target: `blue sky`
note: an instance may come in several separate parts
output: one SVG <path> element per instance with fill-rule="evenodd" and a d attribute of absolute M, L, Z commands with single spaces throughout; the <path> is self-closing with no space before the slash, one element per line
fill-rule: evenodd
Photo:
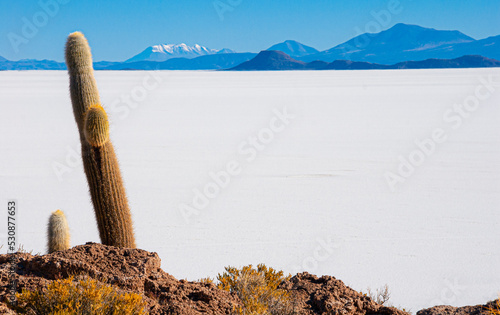
<path fill-rule="evenodd" d="M 83 31 L 90 42 L 95 60 L 123 61 L 140 52 L 148 46 L 161 43 L 184 43 L 191 45 L 196 43 L 212 48 L 230 48 L 242 52 L 250 51 L 256 52 L 288 39 L 293 39 L 320 50 L 328 49 L 368 30 L 386 29 L 399 22 L 441 29 L 458 30 L 476 39 L 480 39 L 500 34 L 500 0 L 176 0 L 144 0 L 140 1 L 126 0 L 36 0 L 9 1 L 0 1 L 0 18 L 2 25 L 0 32 L 0 55 L 12 61 L 25 58 L 63 60 L 64 41 L 68 34 L 77 30 Z M 383 19 L 377 19 L 373 13 L 379 13 Z"/>

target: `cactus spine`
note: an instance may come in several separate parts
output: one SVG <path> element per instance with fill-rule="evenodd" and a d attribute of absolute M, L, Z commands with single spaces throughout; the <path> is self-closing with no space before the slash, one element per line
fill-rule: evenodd
<path fill-rule="evenodd" d="M 64 214 L 61 210 L 57 210 L 51 214 L 49 219 L 48 230 L 48 253 L 52 253 L 56 251 L 70 249 L 70 236 L 68 224 L 66 218 Z"/>
<path fill-rule="evenodd" d="M 89 45 L 83 34 L 79 32 L 68 35 L 65 54 L 70 80 L 70 91 L 75 119 L 79 130 L 82 149 L 82 158 L 93 204 L 101 241 L 103 244 L 121 247 L 135 248 L 135 241 L 130 211 L 118 163 L 113 146 L 109 138 L 109 125 L 107 115 L 101 104 L 96 82 L 93 73 L 92 58 Z"/>

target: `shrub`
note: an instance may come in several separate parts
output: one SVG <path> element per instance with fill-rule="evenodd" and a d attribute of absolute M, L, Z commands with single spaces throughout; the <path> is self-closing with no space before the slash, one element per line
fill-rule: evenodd
<path fill-rule="evenodd" d="M 217 276 L 218 281 L 217 288 L 236 293 L 243 303 L 243 307 L 235 310 L 239 314 L 251 315 L 264 314 L 274 315 L 293 314 L 293 307 L 289 293 L 286 290 L 278 289 L 279 284 L 285 280 L 289 280 L 291 276 L 284 276 L 283 271 L 277 271 L 272 268 L 268 268 L 263 264 L 259 264 L 256 269 L 251 265 L 245 266 L 240 270 L 233 267 L 226 267 L 224 273 Z"/>
<path fill-rule="evenodd" d="M 140 295 L 133 293 L 120 293 L 112 286 L 103 284 L 96 280 L 89 278 L 75 282 L 72 277 L 65 279 L 57 280 L 48 285 L 47 289 L 40 291 L 28 291 L 24 289 L 21 294 L 17 294 L 18 304 L 16 311 L 27 314 L 39 314 L 43 315 L 48 314 L 60 315 L 73 314 L 109 314 L 118 315 L 147 314 L 146 309 L 146 304 Z"/>
<path fill-rule="evenodd" d="M 201 283 L 204 284 L 213 284 L 214 282 L 212 278 L 208 277 L 204 278 L 202 278 L 197 281 Z"/>
<path fill-rule="evenodd" d="M 494 315 L 500 315 L 500 298 L 496 300 L 496 305 L 493 306 L 493 308 L 488 308 L 489 314 Z"/>
<path fill-rule="evenodd" d="M 387 284 L 382 287 L 378 289 L 374 292 L 369 288 L 367 289 L 368 295 L 372 300 L 379 304 L 384 305 L 388 302 L 390 298 L 390 294 L 389 289 Z"/>

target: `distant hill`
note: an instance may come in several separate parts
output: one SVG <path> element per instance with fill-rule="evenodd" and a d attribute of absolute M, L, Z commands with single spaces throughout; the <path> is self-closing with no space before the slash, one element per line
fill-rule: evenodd
<path fill-rule="evenodd" d="M 236 51 L 226 48 L 225 48 L 218 50 L 213 50 L 217 53 L 215 54 L 229 54 L 236 53 Z"/>
<path fill-rule="evenodd" d="M 288 40 L 284 42 L 274 45 L 266 50 L 271 51 L 281 51 L 294 58 L 319 53 L 317 49 L 305 45 L 293 40 Z"/>
<path fill-rule="evenodd" d="M 160 70 L 212 70 L 225 69 L 233 67 L 251 59 L 257 55 L 253 53 L 220 53 L 222 54 L 207 55 L 191 59 L 183 58 L 175 58 L 162 62 L 146 61 L 126 63 L 120 63 L 104 68 L 106 70 L 151 70 L 155 69 Z"/>
<path fill-rule="evenodd" d="M 66 70 L 66 66 L 65 63 L 60 63 L 55 61 L 49 60 L 44 60 L 24 59 L 16 61 L 12 61 L 4 59 L 5 60 L 0 60 L 0 70 Z"/>
<path fill-rule="evenodd" d="M 387 30 L 377 33 L 368 33 L 360 35 L 344 43 L 322 52 L 306 56 L 300 59 L 303 61 L 321 60 L 329 62 L 342 59 L 356 61 L 362 61 L 376 63 L 385 63 L 390 64 L 410 60 L 421 60 L 425 59 L 425 52 L 444 45 L 451 45 L 474 42 L 474 39 L 458 31 L 444 31 L 421 27 L 416 25 L 409 25 L 400 23 Z"/>
<path fill-rule="evenodd" d="M 378 64 L 365 62 L 359 62 L 347 60 L 337 60 L 330 63 L 329 63 L 324 67 L 318 70 L 364 70 L 385 69 L 391 69 L 391 66 L 387 65 Z"/>
<path fill-rule="evenodd" d="M 411 61 L 401 62 L 391 67 L 394 69 L 415 69 L 448 68 L 479 68 L 496 67 L 500 67 L 500 61 L 497 60 L 475 55 L 468 55 L 453 59 L 429 59 L 422 61 Z"/>
<path fill-rule="evenodd" d="M 500 67 L 500 61 L 480 56 L 471 56 L 470 55 L 452 59 L 429 59 L 421 61 L 409 61 L 398 63 L 394 65 L 386 65 L 363 62 L 357 62 L 342 60 L 335 61 L 329 64 L 321 70 L 360 70 L 383 69 L 428 69 L 451 68 L 477 68 Z"/>
<path fill-rule="evenodd" d="M 498 36 L 494 36 L 484 39 L 465 43 L 444 45 L 428 50 L 421 55 L 434 58 L 454 58 L 466 55 L 479 55 L 484 56 L 488 58 L 500 60 L 500 35 Z"/>
<path fill-rule="evenodd" d="M 51 60 L 44 60 L 24 59 L 16 61 L 11 61 L 4 58 L 0 60 L 0 70 L 67 70 L 66 64 L 62 62 L 58 62 Z M 95 70 L 102 70 L 107 68 L 120 62 L 114 62 L 102 61 L 100 62 L 95 62 L 93 65 Z"/>
<path fill-rule="evenodd" d="M 164 62 L 154 62 L 148 61 L 131 63 L 109 62 L 105 61 L 94 63 L 94 70 L 216 70 L 225 69 L 241 71 L 290 70 L 358 70 L 381 69 L 421 69 L 444 68 L 475 68 L 500 67 L 500 61 L 493 59 L 475 55 L 468 55 L 453 59 L 437 59 L 433 58 L 421 61 L 407 61 L 391 65 L 345 60 L 337 60 L 333 62 L 315 61 L 307 63 L 294 59 L 282 52 L 276 51 L 263 51 L 257 55 L 252 53 L 208 55 L 192 59 L 180 58 L 171 59 Z M 48 60 L 35 60 L 25 59 L 17 61 L 0 60 L 0 70 L 66 70 L 66 64 Z"/>
<path fill-rule="evenodd" d="M 170 59 L 164 62 L 145 61 L 128 63 L 103 61 L 93 63 L 94 70 L 164 70 L 214 70 L 230 68 L 249 60 L 258 55 L 254 53 L 234 53 L 230 54 L 220 53 L 222 54 L 209 55 L 191 59 L 183 58 L 178 58 Z M 27 59 L 16 61 L 10 61 L 5 59 L 0 61 L 0 70 L 67 70 L 65 63 L 48 60 L 37 60 Z"/>
<path fill-rule="evenodd" d="M 220 53 L 233 53 L 235 52 L 227 48 L 219 50 L 211 49 L 201 46 L 197 44 L 193 46 L 189 46 L 183 43 L 178 45 L 170 44 L 163 44 L 151 46 L 147 48 L 143 51 L 137 55 L 125 61 L 126 62 L 151 61 L 161 62 L 169 59 L 176 58 L 189 58 L 187 59 L 195 58 L 200 56 L 209 55 Z"/>
<path fill-rule="evenodd" d="M 296 60 L 292 58 L 288 55 L 283 52 L 279 51 L 272 51 L 269 50 L 265 51 L 261 51 L 256 57 L 237 66 L 228 70 L 243 71 L 259 71 L 266 70 L 264 71 L 275 70 L 304 70 L 307 68 L 307 64 L 304 62 Z"/>
<path fill-rule="evenodd" d="M 383 69 L 422 69 L 445 68 L 472 68 L 495 67 L 500 67 L 500 61 L 480 56 L 465 56 L 454 59 L 429 59 L 422 61 L 408 61 L 390 65 L 365 62 L 360 62 L 348 60 L 337 60 L 330 63 L 319 61 L 315 61 L 308 63 L 294 59 L 282 52 L 278 51 L 262 51 L 254 58 L 237 66 L 230 69 L 236 71 L 268 71 L 291 70 L 360 70 Z"/>
<path fill-rule="evenodd" d="M 97 70 L 104 70 L 111 66 L 119 64 L 121 64 L 121 62 L 115 62 L 105 61 L 102 61 L 98 62 L 94 62 L 93 65 L 94 69 Z"/>

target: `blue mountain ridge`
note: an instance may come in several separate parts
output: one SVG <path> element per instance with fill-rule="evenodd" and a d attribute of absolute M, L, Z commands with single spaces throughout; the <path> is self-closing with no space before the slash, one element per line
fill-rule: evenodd
<path fill-rule="evenodd" d="M 293 40 L 287 40 L 287 41 L 274 45 L 267 49 L 271 51 L 280 51 L 285 53 L 290 56 L 295 58 L 319 53 L 317 49 L 305 45 Z"/>
<path fill-rule="evenodd" d="M 0 70 L 66 70 L 67 68 L 65 62 L 58 62 L 51 60 L 46 60 L 24 59 L 16 61 L 4 60 L 3 62 L 0 58 Z M 95 70 L 103 70 L 112 65 L 121 64 L 120 62 L 114 62 L 102 61 L 100 62 L 94 62 L 93 65 Z"/>
<path fill-rule="evenodd" d="M 437 48 L 446 45 L 449 47 L 459 44 L 475 42 L 474 39 L 458 31 L 444 31 L 421 27 L 416 25 L 411 25 L 399 23 L 387 30 L 377 33 L 367 33 L 357 36 L 350 40 L 325 51 L 315 54 L 305 56 L 300 60 L 305 61 L 321 60 L 329 62 L 342 59 L 356 61 L 363 61 L 377 63 L 395 63 L 410 60 L 423 60 L 429 58 L 439 56 L 430 56 L 425 53 L 430 50 L 437 51 Z M 482 54 L 479 50 L 473 54 Z"/>
<path fill-rule="evenodd" d="M 290 40 L 271 46 L 268 51 L 281 51 L 298 61 L 306 63 L 316 61 L 319 66 L 338 60 L 347 60 L 355 62 L 365 62 L 374 64 L 393 65 L 401 62 L 412 61 L 422 61 L 430 59 L 454 59 L 468 55 L 478 55 L 491 59 L 500 60 L 500 35 L 478 40 L 468 36 L 458 31 L 445 31 L 400 23 L 384 31 L 377 33 L 368 33 L 357 36 L 346 42 L 321 52 L 309 46 L 304 45 L 296 41 Z M 217 53 L 194 58 L 171 58 L 166 61 L 110 62 L 105 61 L 93 63 L 96 70 L 153 69 L 184 70 L 212 70 L 232 68 L 257 56 L 255 53 L 235 53 L 229 49 L 223 49 Z M 0 70 L 61 70 L 66 69 L 64 63 L 48 60 L 37 60 L 27 59 L 16 61 L 10 61 L 0 56 Z"/>
<path fill-rule="evenodd" d="M 146 61 L 123 63 L 116 64 L 104 68 L 104 70 L 149 70 L 147 69 L 156 70 L 214 70 L 230 68 L 249 60 L 255 57 L 258 54 L 252 53 L 225 53 L 220 54 L 206 55 L 191 59 L 185 58 L 173 58 L 163 62 Z"/>
<path fill-rule="evenodd" d="M 173 58 L 163 62 L 145 61 L 127 63 L 121 62 L 107 62 L 109 61 L 93 62 L 94 70 L 214 70 L 230 68 L 249 60 L 258 55 L 254 53 L 231 53 L 229 54 L 219 54 L 203 56 L 191 59 L 183 58 Z M 0 61 L 0 70 L 67 70 L 65 63 L 47 60 L 36 60 L 27 59 L 16 61 Z"/>
<path fill-rule="evenodd" d="M 343 60 L 337 60 L 330 63 L 322 61 L 315 61 L 307 63 L 299 60 L 294 59 L 281 51 L 262 51 L 254 58 L 228 70 L 237 71 L 271 71 L 294 70 L 346 70 L 397 69 L 425 69 L 448 68 L 471 68 L 500 67 L 500 61 L 480 56 L 468 55 L 453 59 L 429 59 L 421 61 L 407 61 L 389 65 L 359 61 Z"/>

